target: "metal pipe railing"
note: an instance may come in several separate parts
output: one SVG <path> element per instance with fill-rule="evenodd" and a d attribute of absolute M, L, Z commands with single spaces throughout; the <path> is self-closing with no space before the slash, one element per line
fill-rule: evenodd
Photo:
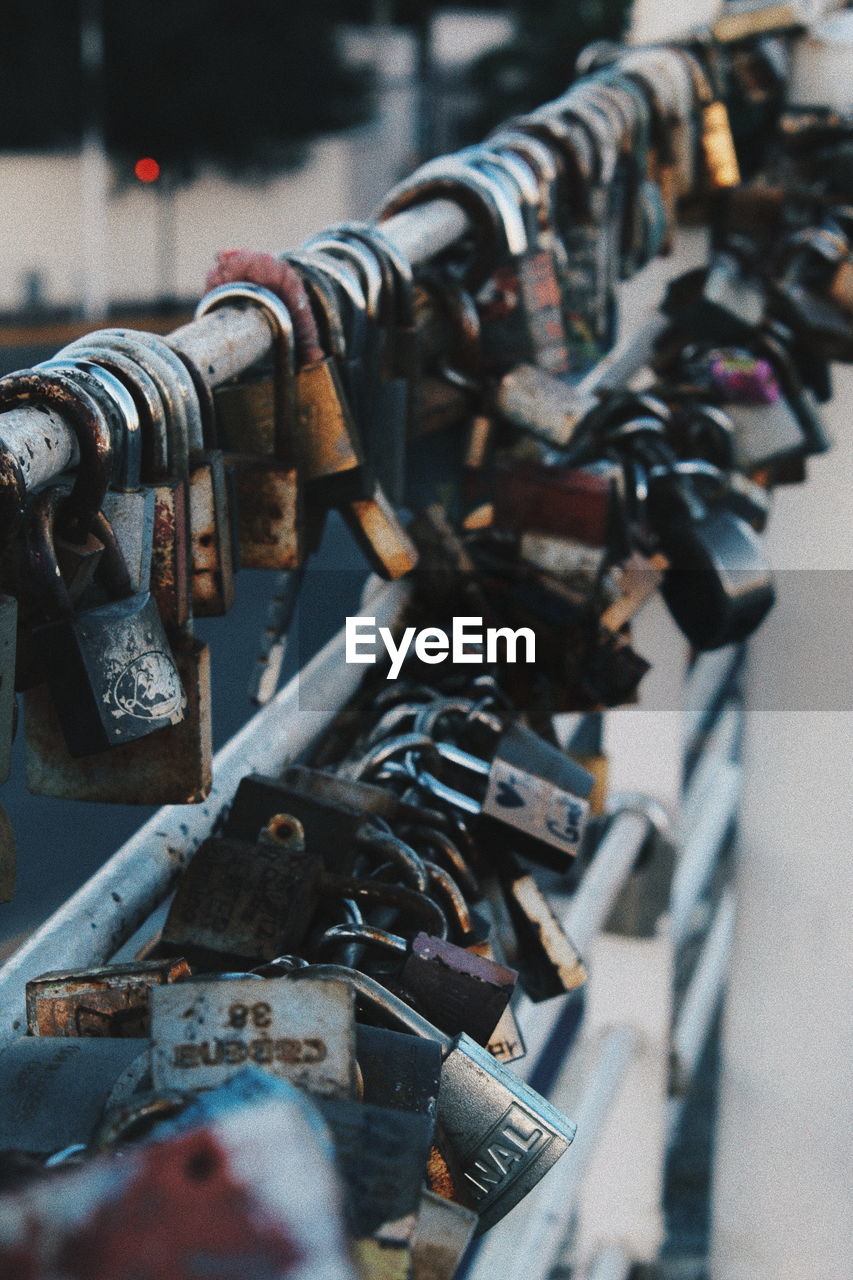
<path fill-rule="evenodd" d="M 675 1091 L 682 1095 L 689 1091 L 723 990 L 734 934 L 736 903 L 734 892 L 728 888 L 721 897 L 681 1005 L 672 1033 L 672 1067 Z"/>
<path fill-rule="evenodd" d="M 565 1237 L 568 1219 L 587 1166 L 605 1126 L 611 1107 L 640 1043 L 635 1029 L 625 1026 L 614 1026 L 603 1033 L 595 1048 L 592 1062 L 586 1052 L 576 1050 L 569 1058 L 551 1095 L 552 1101 L 572 1115 L 578 1124 L 577 1134 L 567 1155 L 525 1199 L 525 1215 L 510 1215 L 492 1229 L 477 1252 L 466 1280 L 492 1280 L 496 1276 L 524 1276 L 526 1280 L 547 1280 L 556 1262 Z"/>

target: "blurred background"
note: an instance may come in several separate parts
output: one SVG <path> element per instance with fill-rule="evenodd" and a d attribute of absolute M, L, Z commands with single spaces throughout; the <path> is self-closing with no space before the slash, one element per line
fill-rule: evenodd
<path fill-rule="evenodd" d="M 674 37 L 719 11 L 717 0 L 536 0 L 446 7 L 412 0 L 316 0 L 300 6 L 275 0 L 145 0 L 5 0 L 1 28 L 6 55 L 0 85 L 0 372 L 31 365 L 104 321 L 167 332 L 189 317 L 217 251 L 236 246 L 278 252 L 339 219 L 367 216 L 387 189 L 422 159 L 474 141 L 509 114 L 538 105 L 568 87 L 577 53 L 592 40 L 630 38 L 637 42 Z M 848 422 L 853 376 L 844 369 L 826 415 L 837 449 L 811 464 L 809 485 L 781 493 L 771 528 L 771 558 L 792 584 L 810 574 L 809 618 L 793 585 L 753 647 L 755 710 L 746 749 L 750 787 L 741 843 L 748 908 L 736 945 L 735 966 L 752 974 L 728 1011 L 731 1043 L 752 1039 L 756 1054 L 748 1063 L 730 1051 L 728 1088 L 739 1096 L 723 1140 L 737 1145 L 749 1114 L 774 1140 L 756 1146 L 757 1165 L 742 1184 L 723 1188 L 722 1201 L 765 1193 L 773 1179 L 788 1179 L 760 1229 L 812 1242 L 798 1254 L 792 1243 L 759 1259 L 750 1241 L 735 1241 L 712 1275 L 732 1280 L 843 1280 L 853 1249 L 830 1248 L 849 1149 L 838 1104 L 851 1046 L 849 999 L 849 874 L 851 715 L 848 622 L 853 545 L 849 481 L 853 452 Z M 0 906 L 0 947 L 6 955 L 149 816 L 138 808 L 75 805 L 26 795 L 21 741 L 2 799 L 16 828 L 20 884 L 14 902 Z M 684 1280 L 704 1274 L 710 1219 L 709 1184 L 720 1042 L 715 1036 L 669 1165 L 667 1277 Z M 268 575 L 243 571 L 232 613 L 197 628 L 213 649 L 215 747 L 221 745 L 251 712 L 246 691 L 271 585 Z M 319 563 L 353 570 L 352 602 L 309 590 L 285 675 L 322 643 L 353 609 L 362 562 L 342 528 L 332 521 Z M 659 264 L 631 297 L 648 304 L 658 300 L 673 263 Z M 827 701 L 796 701 L 797 674 L 808 664 Z M 771 1072 L 778 1082 L 771 1112 L 761 1119 Z M 817 638 L 833 657 L 823 664 L 808 657 Z M 813 589 L 816 571 L 836 570 L 817 597 Z M 773 692 L 787 658 L 786 701 Z"/>

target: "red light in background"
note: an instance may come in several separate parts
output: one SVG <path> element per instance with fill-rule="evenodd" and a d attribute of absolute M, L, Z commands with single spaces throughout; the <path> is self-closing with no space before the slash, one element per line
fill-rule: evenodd
<path fill-rule="evenodd" d="M 134 172 L 137 179 L 141 182 L 146 184 L 156 182 L 160 175 L 161 171 L 159 163 L 152 157 L 145 157 L 138 160 L 134 167 Z"/>

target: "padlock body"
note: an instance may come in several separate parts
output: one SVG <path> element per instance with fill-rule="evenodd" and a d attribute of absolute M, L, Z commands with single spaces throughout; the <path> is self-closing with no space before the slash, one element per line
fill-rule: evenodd
<path fill-rule="evenodd" d="M 24 718 L 27 752 L 27 786 L 31 793 L 73 800 L 146 805 L 203 803 L 212 786 L 212 734 L 209 647 L 182 633 L 174 638 L 172 652 L 187 702 L 184 720 L 159 734 L 118 746 L 95 756 L 74 759 L 68 748 L 48 686 L 42 684 L 24 693 Z"/>
<path fill-rule="evenodd" d="M 444 1060 L 438 1103 L 438 1120 L 458 1162 L 466 1203 L 479 1214 L 478 1233 L 490 1228 L 530 1191 L 566 1150 L 573 1139 L 577 1127 L 528 1086 L 500 1068 L 493 1057 L 464 1034 Z"/>
<path fill-rule="evenodd" d="M 147 592 L 138 594 L 34 627 L 33 635 L 39 649 L 50 690 L 72 756 L 85 756 L 143 738 L 159 730 L 180 723 L 185 715 L 186 699 L 155 602 Z"/>

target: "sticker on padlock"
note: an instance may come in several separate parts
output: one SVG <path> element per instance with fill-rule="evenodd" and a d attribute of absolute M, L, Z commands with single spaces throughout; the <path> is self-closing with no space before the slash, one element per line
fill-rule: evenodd
<path fill-rule="evenodd" d="M 212 727 L 210 651 L 208 646 L 181 630 L 172 633 L 171 652 L 186 700 L 183 721 L 146 737 L 79 759 L 70 753 L 48 686 L 38 686 L 24 693 L 24 725 L 27 749 L 27 785 L 30 793 L 74 800 L 150 805 L 202 803 L 210 793 L 212 782 Z"/>
<path fill-rule="evenodd" d="M 151 1019 L 151 1069 L 154 1088 L 209 1089 L 225 1082 L 246 1065 L 254 1065 L 322 1097 L 353 1098 L 356 1090 L 353 994 L 345 983 L 296 985 L 261 978 L 213 979 L 152 988 L 150 997 Z"/>

